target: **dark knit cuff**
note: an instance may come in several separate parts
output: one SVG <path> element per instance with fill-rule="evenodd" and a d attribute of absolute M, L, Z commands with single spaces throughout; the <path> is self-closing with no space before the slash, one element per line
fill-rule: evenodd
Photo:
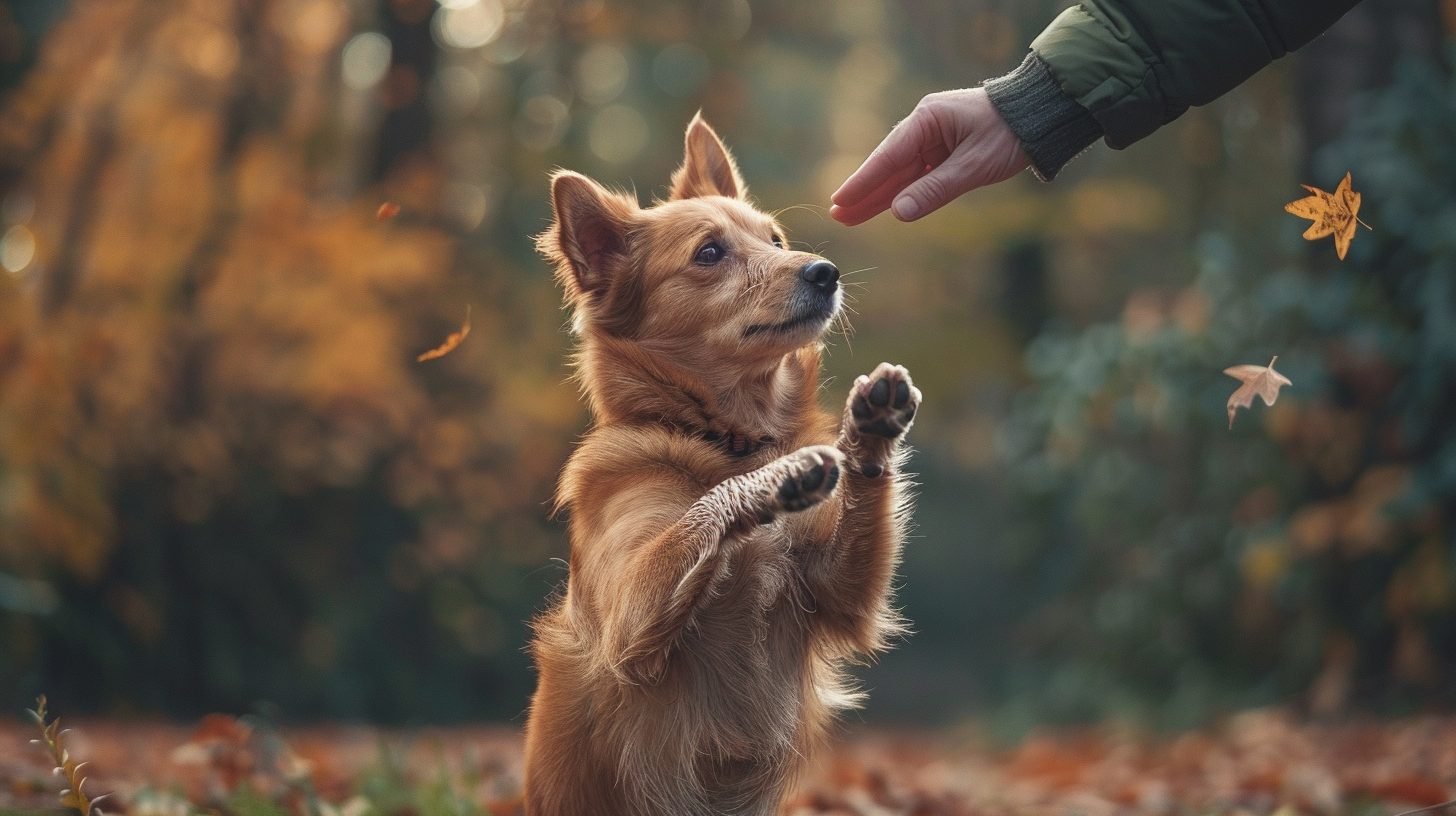
<path fill-rule="evenodd" d="M 1101 127 L 1085 108 L 1064 92 L 1044 61 L 1032 50 L 1017 69 L 1003 76 L 988 80 L 983 84 L 988 96 L 1012 131 L 1017 135 L 1036 175 L 1042 181 L 1051 181 L 1067 162 L 1082 152 L 1104 134 Z"/>

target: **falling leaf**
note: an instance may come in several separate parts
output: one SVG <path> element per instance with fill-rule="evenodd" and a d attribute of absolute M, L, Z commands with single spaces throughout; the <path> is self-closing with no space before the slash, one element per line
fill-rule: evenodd
<path fill-rule="evenodd" d="M 1333 193 L 1307 185 L 1300 185 L 1312 195 L 1284 205 L 1286 212 L 1314 221 L 1301 237 L 1311 241 L 1333 235 L 1338 256 L 1342 261 L 1346 256 L 1357 225 L 1369 226 L 1360 221 L 1357 214 L 1361 204 L 1361 194 L 1351 189 L 1351 175 L 1348 171 Z"/>
<path fill-rule="evenodd" d="M 1291 381 L 1272 368 L 1277 359 L 1275 355 L 1267 366 L 1245 365 L 1234 366 L 1224 370 L 1225 374 L 1239 380 L 1243 383 L 1230 397 L 1227 404 L 1229 424 L 1231 430 L 1237 409 L 1251 407 L 1255 396 L 1261 397 L 1267 406 L 1275 405 L 1281 386 L 1292 385 Z"/>
<path fill-rule="evenodd" d="M 391 220 L 401 212 L 401 206 L 397 203 L 390 201 L 382 202 L 376 212 L 376 219 L 381 222 Z"/>
<path fill-rule="evenodd" d="M 417 361 L 422 362 L 439 358 L 449 353 L 459 346 L 470 333 L 470 306 L 467 304 L 467 312 L 465 320 L 460 330 L 450 334 L 442 344 L 435 348 L 418 355 Z"/>

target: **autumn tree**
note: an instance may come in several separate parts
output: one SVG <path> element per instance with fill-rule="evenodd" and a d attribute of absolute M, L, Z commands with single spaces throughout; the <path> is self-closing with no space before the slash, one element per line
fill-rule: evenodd
<path fill-rule="evenodd" d="M 11 698 L 39 684 L 80 706 L 131 700 L 182 712 L 217 707 L 245 710 L 260 695 L 299 711 L 389 716 L 467 709 L 513 711 L 524 697 L 520 628 L 547 581 L 525 582 L 552 544 L 541 508 L 577 416 L 570 388 L 513 367 L 500 314 L 511 306 L 489 269 L 464 268 L 439 204 L 443 179 L 426 143 L 402 143 L 395 130 L 425 103 L 421 77 L 366 94 L 340 83 L 339 54 L 356 29 L 383 15 L 404 39 L 420 27 L 419 3 L 392 2 L 362 11 L 339 0 L 108 0 L 77 3 L 47 39 L 37 65 L 0 111 L 0 180 L 8 235 L 31 242 L 30 258 L 11 247 L 0 291 L 0 565 L 24 598 L 0 609 L 7 664 L 30 669 L 0 684 Z M 415 362 L 465 317 L 465 302 L 474 306 L 470 341 L 443 360 Z M 380 224 L 374 210 L 386 198 L 402 203 L 403 215 Z M 376 158 L 341 146 L 378 143 Z"/>

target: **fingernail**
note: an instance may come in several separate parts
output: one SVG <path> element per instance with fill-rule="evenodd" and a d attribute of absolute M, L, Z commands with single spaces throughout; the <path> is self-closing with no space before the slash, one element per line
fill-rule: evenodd
<path fill-rule="evenodd" d="M 920 214 L 920 208 L 918 204 L 911 196 L 906 195 L 898 198 L 893 202 L 892 208 L 897 218 L 908 221 L 917 218 Z"/>

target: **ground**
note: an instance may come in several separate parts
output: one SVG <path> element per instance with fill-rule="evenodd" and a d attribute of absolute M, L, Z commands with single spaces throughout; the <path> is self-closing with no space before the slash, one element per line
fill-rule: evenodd
<path fill-rule="evenodd" d="M 1456 716 L 1311 725 L 1278 710 L 1243 713 L 1207 730 L 1154 737 L 1112 728 L 1055 731 L 1031 735 L 1015 746 L 992 747 L 967 728 L 933 734 L 875 731 L 849 732 L 815 768 L 786 808 L 786 815 L 945 816 L 1008 814 L 1388 814 L 1439 803 L 1456 796 Z M 116 792 L 102 810 L 162 816 L 212 811 L 250 816 L 303 812 L 323 816 L 495 814 L 518 813 L 521 740 L 513 727 L 471 727 L 393 730 L 329 725 L 278 730 L 258 721 L 215 715 L 190 726 L 91 720 L 75 724 L 66 746 L 77 760 L 88 760 L 86 793 Z M 65 783 L 53 773 L 43 747 L 28 742 L 40 734 L 27 722 L 0 722 L 0 812 L 61 812 L 56 796 Z"/>

